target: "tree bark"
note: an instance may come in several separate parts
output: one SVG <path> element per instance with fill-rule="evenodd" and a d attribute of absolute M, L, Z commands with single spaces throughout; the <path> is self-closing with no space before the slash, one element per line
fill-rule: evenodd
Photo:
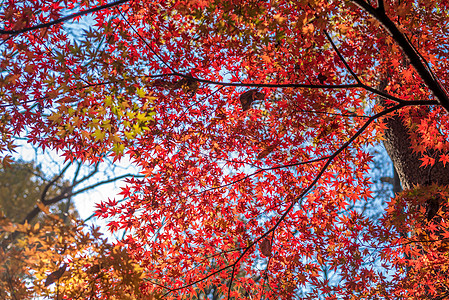
<path fill-rule="evenodd" d="M 393 163 L 394 170 L 393 189 L 395 196 L 402 190 L 401 186 L 405 189 L 411 189 L 416 187 L 417 185 L 422 186 L 434 184 L 443 185 L 449 185 L 449 164 L 445 168 L 442 163 L 436 161 L 433 166 L 421 167 L 422 163 L 419 153 L 414 153 L 411 147 L 411 137 L 408 129 L 404 124 L 399 115 L 396 114 L 385 120 L 386 126 L 384 133 L 384 146 Z M 439 225 L 441 218 L 435 217 L 440 209 L 443 199 L 432 197 L 430 195 L 425 204 L 427 221 L 432 221 Z M 442 296 L 432 296 L 428 287 L 424 286 L 424 294 L 427 299 L 437 300 L 438 299 L 445 299 L 449 294 L 444 290 L 436 290 Z M 445 278 L 448 274 L 436 268 L 435 272 L 442 272 L 438 275 Z M 379 89 L 384 90 L 387 80 L 379 85 Z M 377 98 L 378 104 L 384 105 L 385 101 L 381 98 Z M 408 273 L 414 268 L 409 264 L 406 268 Z M 411 256 L 405 253 L 403 258 L 410 260 Z M 407 238 L 408 233 L 401 233 L 402 237 Z M 430 151 L 430 156 L 437 153 Z M 426 251 L 422 249 L 422 254 L 425 255 Z M 430 233 L 429 229 L 424 231 Z M 400 180 L 400 185 L 397 181 Z"/>
<path fill-rule="evenodd" d="M 435 183 L 441 185 L 449 185 L 449 165 L 445 167 L 441 162 L 435 162 L 434 166 L 420 167 L 422 163 L 418 154 L 413 152 L 411 148 L 411 139 L 408 130 L 398 115 L 394 115 L 386 121 L 387 128 L 385 131 L 385 136 L 384 145 L 388 154 L 389 155 L 398 174 L 402 187 L 409 189 L 417 185 L 429 185 Z"/>
<path fill-rule="evenodd" d="M 390 116 L 385 120 L 386 126 L 384 133 L 384 146 L 389 156 L 392 161 L 403 188 L 410 189 L 417 185 L 428 185 L 432 184 L 449 185 L 449 165 L 445 166 L 437 160 L 433 166 L 421 167 L 422 163 L 419 153 L 414 153 L 411 147 L 411 137 L 409 133 L 409 129 L 405 126 L 399 115 L 395 114 Z M 387 77 L 378 86 L 378 90 L 383 91 L 389 82 Z M 377 102 L 384 107 L 385 103 L 384 98 L 378 97 Z M 428 156 L 433 156 L 434 152 L 430 151 Z"/>

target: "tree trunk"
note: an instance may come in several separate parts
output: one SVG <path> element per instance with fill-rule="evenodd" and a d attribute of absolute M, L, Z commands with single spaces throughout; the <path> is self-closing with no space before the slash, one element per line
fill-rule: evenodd
<path fill-rule="evenodd" d="M 441 162 L 435 162 L 434 166 L 420 167 L 422 163 L 418 154 L 412 152 L 411 145 L 410 136 L 407 129 L 398 115 L 396 115 L 386 120 L 387 129 L 385 131 L 385 138 L 384 145 L 388 154 L 389 155 L 398 174 L 402 187 L 409 189 L 417 185 L 429 185 L 435 183 L 441 185 L 449 185 L 449 166 L 445 167 Z"/>
<path fill-rule="evenodd" d="M 436 161 L 433 166 L 421 167 L 422 163 L 420 159 L 420 154 L 414 153 L 411 147 L 411 137 L 408 129 L 396 113 L 385 120 L 386 128 L 384 132 L 384 146 L 393 163 L 394 170 L 393 189 L 395 196 L 404 189 L 411 189 L 420 186 L 424 186 L 433 184 L 444 185 L 449 185 L 449 163 L 446 168 L 441 162 Z M 440 226 L 441 217 L 436 217 L 443 200 L 430 195 L 425 204 L 427 222 L 431 221 Z M 424 297 L 431 300 L 444 299 L 449 295 L 445 289 L 437 289 L 436 293 L 443 296 L 437 296 L 430 294 L 430 290 L 427 286 L 423 286 Z M 439 277 L 443 278 L 449 276 L 446 272 L 437 268 L 433 271 L 437 273 Z M 388 78 L 379 84 L 378 89 L 383 91 L 386 86 Z M 385 101 L 381 98 L 377 98 L 377 102 L 381 105 L 385 105 Z M 413 269 L 413 265 L 411 264 L 406 267 L 408 273 Z M 435 151 L 428 151 L 427 155 L 435 157 Z M 411 256 L 408 254 L 404 254 L 405 260 L 410 260 Z M 408 233 L 404 232 L 400 235 L 407 239 Z M 426 250 L 422 249 L 422 255 L 426 255 Z M 431 231 L 425 229 L 428 235 Z M 441 235 L 438 239 L 445 239 Z"/>

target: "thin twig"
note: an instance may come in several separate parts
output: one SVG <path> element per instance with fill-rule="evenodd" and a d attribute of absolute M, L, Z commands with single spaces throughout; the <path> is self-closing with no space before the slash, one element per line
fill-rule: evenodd
<path fill-rule="evenodd" d="M 350 73 L 356 81 L 358 84 L 362 85 L 362 83 L 359 78 L 358 76 L 352 69 L 349 65 L 346 60 L 338 49 L 334 43 L 332 39 L 326 30 L 324 32 L 330 43 L 331 43 L 332 47 L 344 65 L 345 67 Z"/>
<path fill-rule="evenodd" d="M 161 62 L 163 64 L 174 73 L 176 73 L 176 71 L 159 55 L 151 46 L 142 36 L 142 35 L 138 33 L 138 32 L 130 23 L 125 17 L 121 11 L 119 11 L 119 12 L 123 19 L 134 32 L 139 38 L 140 40 L 144 42 L 144 43 L 149 49 Z"/>

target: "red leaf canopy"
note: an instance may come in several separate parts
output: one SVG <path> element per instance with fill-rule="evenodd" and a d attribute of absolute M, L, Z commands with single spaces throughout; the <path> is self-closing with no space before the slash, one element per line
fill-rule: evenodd
<path fill-rule="evenodd" d="M 373 201 L 368 173 L 371 158 L 366 147 L 382 140 L 383 118 L 399 115 L 413 132 L 412 148 L 423 157 L 423 165 L 447 161 L 448 114 L 449 102 L 444 88 L 448 80 L 448 3 L 444 1 L 274 1 L 229 0 L 225 1 L 173 1 L 61 2 L 41 1 L 9 2 L 1 11 L 1 35 L 0 80 L 2 151 L 12 149 L 15 135 L 25 135 L 31 143 L 60 150 L 67 159 L 101 160 L 104 155 L 129 156 L 146 176 L 143 180 L 130 180 L 122 192 L 125 202 L 110 201 L 100 205 L 99 216 L 112 218 L 110 230 L 127 230 L 126 238 L 119 243 L 148 271 L 142 291 L 175 299 L 186 296 L 214 293 L 242 299 L 317 298 L 342 298 L 367 299 L 438 294 L 448 281 L 443 270 L 438 273 L 439 279 L 430 281 L 430 275 L 418 272 L 425 256 L 434 253 L 429 247 L 425 253 L 401 235 L 402 230 L 418 228 L 410 216 L 403 216 L 404 226 L 396 224 L 399 205 L 411 197 L 392 202 L 381 220 L 373 219 L 360 207 Z M 446 266 L 445 256 L 438 254 L 440 266 Z M 427 155 L 430 150 L 439 150 L 434 158 Z"/>

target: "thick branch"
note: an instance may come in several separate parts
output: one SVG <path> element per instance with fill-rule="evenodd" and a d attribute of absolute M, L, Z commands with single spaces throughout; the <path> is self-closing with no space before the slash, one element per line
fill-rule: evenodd
<path fill-rule="evenodd" d="M 379 21 L 382 26 L 390 33 L 394 41 L 401 47 L 411 64 L 415 69 L 429 89 L 433 92 L 439 103 L 449 112 L 449 97 L 437 80 L 433 77 L 431 72 L 421 59 L 419 54 L 409 42 L 405 35 L 401 32 L 391 19 L 381 10 L 378 10 L 362 0 L 350 0 Z"/>
<path fill-rule="evenodd" d="M 72 187 L 66 187 L 60 195 L 54 197 L 48 200 L 43 201 L 41 202 L 45 205 L 51 205 L 68 198 L 69 197 L 73 195 L 70 191 Z M 41 210 L 38 206 L 35 206 L 32 211 L 30 211 L 21 223 L 23 224 L 27 222 L 28 223 L 29 223 L 38 215 Z"/>

